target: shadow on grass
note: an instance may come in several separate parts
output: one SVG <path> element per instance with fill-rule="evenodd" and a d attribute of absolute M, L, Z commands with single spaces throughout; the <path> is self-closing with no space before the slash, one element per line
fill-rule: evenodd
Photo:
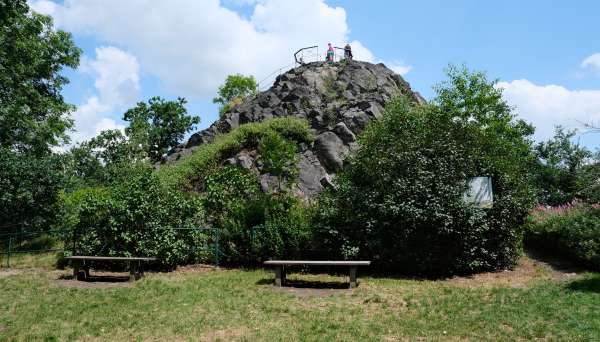
<path fill-rule="evenodd" d="M 584 292 L 600 293 L 600 274 L 593 274 L 577 280 L 573 281 L 567 285 L 567 288 L 573 291 Z"/>
<path fill-rule="evenodd" d="M 319 281 L 314 281 L 294 279 L 286 279 L 283 287 L 295 288 L 310 289 L 348 289 L 349 284 L 346 282 Z M 274 278 L 264 278 L 256 282 L 257 285 L 274 285 Z"/>
<path fill-rule="evenodd" d="M 112 275 L 114 274 L 108 275 L 99 275 L 89 274 L 91 275 L 84 280 L 79 281 L 88 282 L 113 283 L 129 282 L 129 275 Z M 73 275 L 63 275 L 59 276 L 59 280 L 76 280 Z"/>

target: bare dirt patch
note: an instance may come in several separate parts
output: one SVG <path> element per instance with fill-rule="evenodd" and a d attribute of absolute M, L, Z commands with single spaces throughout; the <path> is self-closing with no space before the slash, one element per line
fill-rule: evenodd
<path fill-rule="evenodd" d="M 211 272 L 215 270 L 216 270 L 220 269 L 212 265 L 202 264 L 192 264 L 194 265 L 189 265 L 177 267 L 172 273 L 202 273 Z"/>
<path fill-rule="evenodd" d="M 558 260 L 548 260 L 532 254 L 528 252 L 528 255 L 522 258 L 519 263 L 514 269 L 482 273 L 464 277 L 457 276 L 443 281 L 454 285 L 473 288 L 478 287 L 492 287 L 501 286 L 519 288 L 523 288 L 529 286 L 532 282 L 542 280 L 564 281 L 572 279 L 578 275 L 580 271 L 568 266 L 563 260 L 559 266 Z"/>
<path fill-rule="evenodd" d="M 246 327 L 237 327 L 235 328 L 218 330 L 212 331 L 202 334 L 201 341 L 228 341 L 241 338 L 249 333 L 250 329 Z"/>
<path fill-rule="evenodd" d="M 0 332 L 2 332 L 6 330 L 6 326 L 5 326 L 1 324 L 0 325 Z"/>
<path fill-rule="evenodd" d="M 5 277 L 22 274 L 25 273 L 24 270 L 20 269 L 0 269 L 0 278 Z"/>

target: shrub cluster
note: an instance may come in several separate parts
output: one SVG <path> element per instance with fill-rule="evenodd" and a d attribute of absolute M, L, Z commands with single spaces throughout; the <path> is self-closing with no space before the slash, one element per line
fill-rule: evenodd
<path fill-rule="evenodd" d="M 580 202 L 574 202 L 569 204 L 553 207 L 546 207 L 540 206 L 533 211 L 528 220 L 525 231 L 525 241 L 528 246 L 572 259 L 584 266 L 600 271 L 600 206 L 587 204 Z"/>
<path fill-rule="evenodd" d="M 187 158 L 176 164 L 164 166 L 156 172 L 148 165 L 123 166 L 119 171 L 119 181 L 103 187 L 82 188 L 64 196 L 64 226 L 74 231 L 68 236 L 67 246 L 76 245 L 73 252 L 92 255 L 150 256 L 159 258 L 164 266 L 172 266 L 197 260 L 211 255 L 197 247 L 215 239 L 212 233 L 183 230 L 179 228 L 213 227 L 219 230 L 221 260 L 235 264 L 254 264 L 266 258 L 297 255 L 310 237 L 304 205 L 287 191 L 288 187 L 281 185 L 292 180 L 296 174 L 296 143 L 310 141 L 311 137 L 307 122 L 291 118 L 282 118 L 260 123 L 244 125 L 230 133 L 217 137 L 216 141 L 202 146 Z M 236 166 L 221 166 L 220 162 L 244 148 L 258 148 L 265 170 L 280 178 L 279 192 L 269 193 L 262 192 L 257 174 Z"/>
<path fill-rule="evenodd" d="M 336 188 L 328 191 L 321 198 L 316 222 L 318 229 L 316 240 L 322 243 L 321 249 L 337 252 L 331 257 L 360 258 L 370 259 L 386 270 L 433 276 L 476 272 L 514 266 L 519 256 L 522 233 L 520 228 L 534 199 L 527 170 L 531 158 L 530 145 L 526 138 L 532 129 L 522 122 L 514 120 L 509 107 L 502 101 L 501 94 L 482 74 L 470 74 L 463 70 L 450 70 L 450 83 L 438 90 L 438 97 L 433 104 L 414 107 L 404 99 L 400 98 L 388 104 L 382 118 L 372 123 L 359 139 L 360 147 L 344 172 L 338 177 Z M 492 209 L 485 209 L 464 203 L 463 194 L 466 189 L 466 180 L 476 176 L 490 176 L 493 182 L 494 202 Z"/>
<path fill-rule="evenodd" d="M 151 167 L 138 166 L 133 170 L 128 170 L 129 178 L 123 183 L 109 187 L 82 188 L 64 197 L 64 226 L 73 232 L 67 236 L 66 247 L 72 253 L 83 255 L 157 257 L 164 267 L 193 261 L 198 255 L 192 252 L 195 246 L 203 243 L 206 236 L 193 231 L 179 229 L 198 227 L 202 218 L 202 209 L 198 197 L 164 187 L 152 173 Z"/>
<path fill-rule="evenodd" d="M 213 226 L 218 227 L 221 232 L 220 240 L 225 262 L 249 265 L 257 264 L 268 258 L 290 258 L 299 257 L 302 251 L 308 243 L 311 235 L 310 224 L 306 214 L 307 210 L 298 198 L 286 192 L 268 193 L 261 191 L 258 178 L 248 170 L 238 167 L 229 166 L 218 170 L 206 178 L 206 196 L 204 200 L 206 211 Z"/>

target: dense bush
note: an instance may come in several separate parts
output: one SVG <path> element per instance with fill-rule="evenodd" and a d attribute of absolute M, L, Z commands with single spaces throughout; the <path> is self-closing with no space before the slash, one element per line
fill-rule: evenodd
<path fill-rule="evenodd" d="M 214 243 L 217 236 L 211 233 L 197 234 L 172 228 L 210 226 L 219 229 L 220 259 L 233 264 L 254 264 L 269 257 L 296 256 L 309 239 L 308 224 L 303 203 L 288 193 L 289 186 L 280 186 L 278 191 L 266 194 L 261 190 L 258 175 L 240 167 L 219 165 L 221 161 L 245 148 L 258 148 L 265 171 L 279 177 L 281 182 L 289 183 L 296 172 L 296 143 L 309 141 L 311 137 L 305 122 L 296 119 L 284 118 L 256 124 L 243 125 L 238 129 L 217 138 L 215 142 L 202 146 L 180 163 L 164 166 L 158 172 L 141 163 L 130 165 L 119 163 L 119 168 L 112 168 L 114 181 L 105 186 L 83 188 L 64 196 L 64 226 L 73 229 L 76 242 L 75 252 L 80 254 L 105 255 L 148 256 L 158 257 L 166 267 L 187 262 L 207 253 L 193 250 L 207 242 Z M 67 246 L 72 246 L 73 234 L 69 234 Z"/>
<path fill-rule="evenodd" d="M 206 182 L 206 189 L 205 208 L 212 225 L 219 228 L 221 233 L 220 239 L 225 261 L 231 263 L 252 265 L 269 258 L 288 258 L 298 257 L 310 239 L 310 223 L 306 214 L 307 210 L 299 199 L 285 192 L 271 193 L 265 193 L 261 191 L 257 176 L 244 168 L 229 166 L 221 169 L 208 176 Z"/>
<path fill-rule="evenodd" d="M 549 252 L 555 255 L 561 255 L 576 261 L 585 266 L 600 271 L 600 206 L 574 202 L 576 203 L 555 207 L 537 207 L 529 218 L 526 226 L 525 235 L 527 245 L 539 249 Z"/>
<path fill-rule="evenodd" d="M 337 179 L 335 189 L 331 189 L 321 197 L 316 222 L 318 229 L 316 241 L 323 243 L 321 249 L 336 251 L 338 257 L 371 259 L 387 270 L 432 275 L 443 275 L 474 272 L 509 267 L 515 264 L 520 252 L 522 232 L 519 228 L 532 204 L 533 198 L 527 167 L 531 162 L 530 143 L 525 139 L 533 130 L 521 121 L 516 121 L 507 104 L 502 100 L 500 91 L 480 73 L 471 74 L 464 70 L 451 69 L 449 82 L 437 88 L 438 96 L 432 104 L 413 107 L 405 100 L 400 98 L 388 104 L 382 118 L 372 123 L 359 139 L 360 147 L 347 168 Z M 494 205 L 489 210 L 463 203 L 466 180 L 475 176 L 489 176 L 493 179 Z"/>
<path fill-rule="evenodd" d="M 65 185 L 66 181 L 63 172 L 63 159 L 57 155 L 37 156 L 27 153 L 18 153 L 0 147 L 0 234 L 22 231 L 42 231 L 50 229 L 56 222 L 57 214 L 57 201 L 60 189 Z"/>
<path fill-rule="evenodd" d="M 86 188 L 80 189 L 64 197 L 64 226 L 72 231 L 67 238 L 66 246 L 73 253 L 88 255 L 115 256 L 143 256 L 159 258 L 162 265 L 169 266 L 191 261 L 196 255 L 190 251 L 197 245 L 202 243 L 205 236 L 186 230 L 176 230 L 172 228 L 190 228 L 199 226 L 203 217 L 199 199 L 175 190 L 165 188 L 152 173 L 149 167 L 139 166 L 137 172 L 129 172 L 130 178 L 122 184 L 110 187 Z"/>

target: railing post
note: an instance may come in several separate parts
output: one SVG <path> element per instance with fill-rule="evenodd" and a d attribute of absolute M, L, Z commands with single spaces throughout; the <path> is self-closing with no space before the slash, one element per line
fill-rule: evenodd
<path fill-rule="evenodd" d="M 10 260 L 12 244 L 12 237 L 9 237 L 8 247 L 7 258 L 7 268 L 10 268 Z"/>

